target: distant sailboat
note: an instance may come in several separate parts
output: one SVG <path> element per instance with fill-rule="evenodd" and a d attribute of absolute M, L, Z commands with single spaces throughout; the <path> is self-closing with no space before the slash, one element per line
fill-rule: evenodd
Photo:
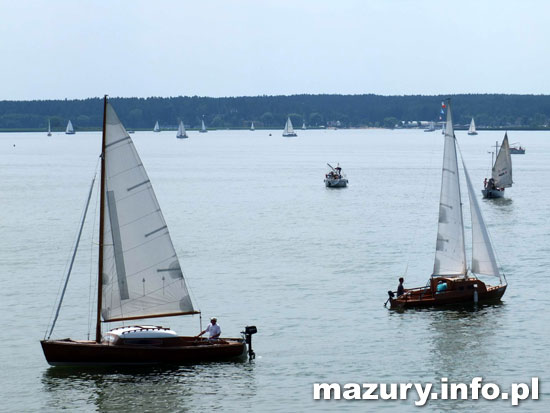
<path fill-rule="evenodd" d="M 433 121 L 429 123 L 428 128 L 424 129 L 424 132 L 434 132 L 436 130 L 435 125 L 435 124 Z"/>
<path fill-rule="evenodd" d="M 305 120 L 302 125 L 302 130 L 306 130 L 306 127 Z"/>
<path fill-rule="evenodd" d="M 51 129 L 50 119 L 49 121 L 48 119 L 48 131 L 47 136 L 52 136 Z"/>
<path fill-rule="evenodd" d="M 290 117 L 288 117 L 286 122 L 284 130 L 282 136 L 285 137 L 296 137 L 297 135 L 294 131 L 292 123 L 290 119 Z"/>
<path fill-rule="evenodd" d="M 102 334 L 102 323 L 123 322 L 160 317 L 174 317 L 201 313 L 194 309 L 171 237 L 147 173 L 132 141 L 114 110 L 105 97 L 104 104 L 100 191 L 98 262 L 96 331 L 95 340 L 50 339 L 62 304 L 65 287 L 62 291 L 55 316 L 47 334 L 41 344 L 47 362 L 53 366 L 92 365 L 190 364 L 206 361 L 216 361 L 246 358 L 247 343 L 249 356 L 254 357 L 250 345 L 251 335 L 257 331 L 253 325 L 245 328 L 245 337 L 211 340 L 190 336 L 178 336 L 172 329 L 150 325 L 128 325 L 112 329 Z M 90 202 L 93 185 L 92 181 L 86 211 Z M 81 234 L 85 219 L 85 212 L 79 229 Z M 73 256 L 73 261 L 78 247 L 79 234 Z M 66 288 L 70 273 L 70 268 L 64 285 Z"/>
<path fill-rule="evenodd" d="M 67 125 L 65 133 L 68 134 L 75 134 L 75 132 L 72 124 L 70 120 L 69 120 Z"/>
<path fill-rule="evenodd" d="M 512 176 L 512 164 L 509 145 L 508 138 L 506 133 L 499 151 L 497 155 L 493 166 L 492 167 L 492 177 L 487 181 L 486 179 L 485 187 L 482 192 L 484 198 L 503 198 L 505 188 L 511 187 L 513 183 Z M 495 152 L 498 148 L 498 140 L 495 146 Z"/>
<path fill-rule="evenodd" d="M 158 120 L 155 124 L 153 131 L 154 132 L 160 132 L 160 127 L 158 122 Z"/>
<path fill-rule="evenodd" d="M 203 118 L 201 121 L 202 122 L 201 127 L 202 128 L 198 131 L 201 133 L 206 133 L 207 131 L 204 120 Z"/>
<path fill-rule="evenodd" d="M 472 239 L 472 253 L 470 269 L 467 266 L 459 171 L 457 156 L 456 139 L 453 129 L 450 101 L 447 106 L 447 117 L 443 158 L 441 190 L 440 194 L 438 227 L 433 272 L 427 286 L 409 289 L 399 292 L 396 298 L 394 291 L 388 291 L 391 309 L 401 309 L 415 307 L 426 307 L 474 303 L 485 301 L 498 301 L 506 291 L 507 283 L 503 284 L 492 245 L 464 160 L 462 162 L 470 200 Z M 489 285 L 479 279 L 478 275 L 491 276 L 499 279 L 499 284 L 495 286 Z"/>
<path fill-rule="evenodd" d="M 471 121 L 468 132 L 468 135 L 476 135 L 478 134 L 476 130 L 475 121 L 474 123 L 474 118 L 472 118 Z"/>
<path fill-rule="evenodd" d="M 254 123 L 252 122 L 251 121 L 250 131 L 255 131 Z"/>
<path fill-rule="evenodd" d="M 178 126 L 178 131 L 176 137 L 179 139 L 184 139 L 189 137 L 187 136 L 183 122 L 184 121 L 180 121 L 179 128 Z"/>

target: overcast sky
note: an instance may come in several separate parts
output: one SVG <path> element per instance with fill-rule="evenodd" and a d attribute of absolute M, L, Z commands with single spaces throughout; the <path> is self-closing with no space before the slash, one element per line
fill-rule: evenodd
<path fill-rule="evenodd" d="M 409 94 L 496 93 L 550 94 L 550 1 L 546 0 L 356 0 L 230 0 L 92 0 L 0 0 L 0 100 L 83 98 L 103 95 L 131 97 L 195 95 L 204 96 L 228 96 L 318 93 L 403 95 Z"/>

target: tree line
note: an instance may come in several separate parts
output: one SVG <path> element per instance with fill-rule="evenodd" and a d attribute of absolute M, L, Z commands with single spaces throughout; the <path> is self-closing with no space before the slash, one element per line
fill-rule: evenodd
<path fill-rule="evenodd" d="M 202 118 L 209 128 L 248 128 L 253 121 L 256 128 L 282 128 L 288 115 L 296 128 L 304 123 L 309 127 L 376 127 L 417 126 L 417 121 L 440 121 L 441 100 L 451 97 L 453 105 L 454 124 L 468 125 L 473 116 L 478 128 L 547 128 L 550 117 L 550 95 L 474 94 L 427 96 L 420 95 L 400 96 L 384 96 L 371 94 L 357 95 L 315 95 L 303 94 L 286 96 L 224 97 L 218 98 L 193 96 L 187 97 L 111 98 L 110 100 L 127 129 L 152 129 L 157 120 L 162 128 L 175 128 L 181 119 L 188 128 L 199 128 Z M 53 130 L 63 130 L 70 119 L 77 130 L 100 129 L 102 124 L 102 97 L 73 100 L 66 100 L 0 101 L 0 130 L 46 130 L 49 119 Z"/>

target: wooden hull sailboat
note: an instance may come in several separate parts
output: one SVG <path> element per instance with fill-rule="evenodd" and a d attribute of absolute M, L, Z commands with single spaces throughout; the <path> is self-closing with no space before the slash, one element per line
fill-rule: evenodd
<path fill-rule="evenodd" d="M 105 96 L 101 165 L 97 312 L 95 341 L 64 339 L 58 340 L 50 339 L 58 317 L 78 246 L 93 188 L 94 179 L 88 195 L 88 202 L 84 213 L 68 273 L 48 336 L 40 342 L 47 362 L 52 365 L 122 365 L 195 363 L 214 360 L 232 360 L 244 356 L 255 357 L 251 347 L 251 335 L 257 332 L 254 326 L 246 327 L 242 338 L 218 339 L 214 340 L 179 336 L 171 329 L 157 326 L 143 325 L 118 327 L 102 334 L 102 323 L 199 314 L 193 307 L 176 253 L 150 181 L 130 137 Z"/>
<path fill-rule="evenodd" d="M 157 364 L 190 364 L 209 361 L 225 361 L 247 359 L 247 347 L 244 339 L 225 339 L 219 343 L 209 343 L 207 339 L 197 339 L 193 337 L 175 337 L 173 338 L 127 339 L 122 343 L 115 345 L 103 342 L 99 343 L 92 341 L 80 341 L 68 339 L 58 340 L 45 340 L 41 341 L 42 348 L 47 361 L 51 365 L 55 366 L 80 365 L 134 365 Z"/>
<path fill-rule="evenodd" d="M 472 258 L 470 268 L 467 268 L 463 217 L 456 143 L 452 122 L 450 101 L 447 105 L 447 120 L 445 128 L 445 143 L 443 159 L 441 192 L 440 196 L 438 230 L 433 273 L 427 286 L 404 290 L 396 297 L 397 292 L 388 291 L 390 305 L 391 309 L 403 309 L 417 307 L 436 307 L 454 304 L 469 304 L 500 300 L 507 288 L 507 284 L 503 283 L 491 242 L 464 160 L 462 160 L 470 201 L 472 240 Z M 479 279 L 478 275 L 498 279 L 498 285 L 492 286 Z"/>
<path fill-rule="evenodd" d="M 482 281 L 477 278 L 463 277 L 435 277 L 430 280 L 430 285 L 406 290 L 405 294 L 390 300 L 391 309 L 422 308 L 461 304 L 468 304 L 498 302 L 505 292 L 507 285 L 491 286 L 487 285 Z M 446 285 L 445 289 L 438 290 L 439 285 Z"/>

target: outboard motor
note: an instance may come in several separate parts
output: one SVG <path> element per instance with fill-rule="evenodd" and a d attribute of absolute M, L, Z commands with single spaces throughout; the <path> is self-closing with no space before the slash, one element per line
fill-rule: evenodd
<path fill-rule="evenodd" d="M 253 360 L 255 358 L 255 354 L 252 348 L 252 335 L 257 333 L 257 329 L 256 326 L 246 326 L 244 331 L 240 332 L 245 336 L 245 341 L 248 346 L 248 350 L 249 360 Z"/>

